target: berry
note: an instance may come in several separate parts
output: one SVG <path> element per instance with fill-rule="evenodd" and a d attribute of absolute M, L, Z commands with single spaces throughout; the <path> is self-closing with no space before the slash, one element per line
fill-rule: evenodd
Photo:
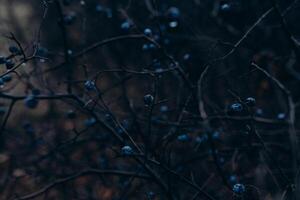
<path fill-rule="evenodd" d="M 5 64 L 6 62 L 6 58 L 2 56 L 0 56 L 0 64 Z"/>
<path fill-rule="evenodd" d="M 184 53 L 183 60 L 186 61 L 190 60 L 191 56 L 189 53 L 186 53 L 185 55 Z"/>
<path fill-rule="evenodd" d="M 168 106 L 164 105 L 163 104 L 160 108 L 160 112 L 167 112 L 168 110 Z"/>
<path fill-rule="evenodd" d="M 281 120 L 285 119 L 286 116 L 285 113 L 279 113 L 277 116 L 277 118 Z"/>
<path fill-rule="evenodd" d="M 96 119 L 94 118 L 88 118 L 90 119 L 86 119 L 84 122 L 85 126 L 88 127 L 92 126 L 96 123 Z"/>
<path fill-rule="evenodd" d="M 144 31 L 144 34 L 149 37 L 152 35 L 152 30 L 148 28 L 147 27 Z"/>
<path fill-rule="evenodd" d="M 131 26 L 130 22 L 126 21 L 121 24 L 121 29 L 127 31 L 129 30 Z"/>
<path fill-rule="evenodd" d="M 12 80 L 12 76 L 9 74 L 6 75 L 2 77 L 2 78 L 4 82 L 10 82 Z"/>
<path fill-rule="evenodd" d="M 155 197 L 155 193 L 151 191 L 147 193 L 147 199 L 149 200 L 153 200 Z"/>
<path fill-rule="evenodd" d="M 186 134 L 181 134 L 183 135 L 179 135 L 177 138 L 178 141 L 184 142 L 189 140 L 189 136 Z"/>
<path fill-rule="evenodd" d="M 3 78 L 0 78 L 0 86 L 3 86 L 4 85 L 4 81 Z"/>
<path fill-rule="evenodd" d="M 233 175 L 232 174 L 229 178 L 229 182 L 232 184 L 236 184 L 237 180 L 237 176 Z"/>
<path fill-rule="evenodd" d="M 104 9 L 104 7 L 99 4 L 97 4 L 95 8 L 97 12 L 102 12 Z"/>
<path fill-rule="evenodd" d="M 38 103 L 38 101 L 35 97 L 34 95 L 28 95 L 24 100 L 25 105 L 29 108 L 33 109 L 37 107 Z"/>
<path fill-rule="evenodd" d="M 10 53 L 15 54 L 16 55 L 21 53 L 19 48 L 15 46 L 10 46 L 9 49 Z"/>
<path fill-rule="evenodd" d="M 178 26 L 178 22 L 176 21 L 173 21 L 169 22 L 169 27 L 172 28 L 176 28 Z"/>
<path fill-rule="evenodd" d="M 175 19 L 179 18 L 180 16 L 180 10 L 176 7 L 170 7 L 168 11 L 168 17 Z"/>
<path fill-rule="evenodd" d="M 123 146 L 121 150 L 122 155 L 132 155 L 133 151 L 133 149 L 129 146 Z"/>
<path fill-rule="evenodd" d="M 256 103 L 256 102 L 255 98 L 251 97 L 249 97 L 245 100 L 245 104 L 250 107 L 254 107 Z"/>
<path fill-rule="evenodd" d="M 232 113 L 238 113 L 242 111 L 243 109 L 243 108 L 242 104 L 238 103 L 233 103 L 235 104 L 230 105 L 229 110 L 230 115 Z"/>
<path fill-rule="evenodd" d="M 91 91 L 96 89 L 96 85 L 94 81 L 90 80 L 87 80 L 84 85 L 86 89 L 86 90 Z"/>
<path fill-rule="evenodd" d="M 75 13 L 71 13 L 71 14 L 66 15 L 63 17 L 63 21 L 65 25 L 70 25 L 75 21 L 76 17 Z"/>
<path fill-rule="evenodd" d="M 220 9 L 223 11 L 230 11 L 231 7 L 229 4 L 224 4 L 222 5 L 221 5 Z"/>
<path fill-rule="evenodd" d="M 233 192 L 238 195 L 240 195 L 244 193 L 246 189 L 244 185 L 239 183 L 238 183 L 234 185 L 233 188 Z"/>
<path fill-rule="evenodd" d="M 213 139 L 219 139 L 220 137 L 220 132 L 216 131 L 215 131 L 212 136 Z"/>
<path fill-rule="evenodd" d="M 13 68 L 15 64 L 12 60 L 8 59 L 10 60 L 6 60 L 6 68 L 9 69 Z"/>
<path fill-rule="evenodd" d="M 144 96 L 144 104 L 147 106 L 151 106 L 153 104 L 154 100 L 154 97 L 150 94 L 148 94 Z"/>

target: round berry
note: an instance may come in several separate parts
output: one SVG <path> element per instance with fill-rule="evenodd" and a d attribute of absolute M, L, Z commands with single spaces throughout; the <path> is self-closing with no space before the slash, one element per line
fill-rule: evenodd
<path fill-rule="evenodd" d="M 152 30 L 150 28 L 147 28 L 144 30 L 144 34 L 149 37 L 152 35 Z"/>
<path fill-rule="evenodd" d="M 2 77 L 2 78 L 4 82 L 10 82 L 12 80 L 12 76 L 9 74 L 5 75 Z"/>
<path fill-rule="evenodd" d="M 9 49 L 10 53 L 15 54 L 20 54 L 21 53 L 19 48 L 15 46 L 10 46 Z"/>
<path fill-rule="evenodd" d="M 246 190 L 245 186 L 242 184 L 238 183 L 233 186 L 233 191 L 234 193 L 239 195 L 243 194 Z"/>
<path fill-rule="evenodd" d="M 189 136 L 186 134 L 181 134 L 183 135 L 179 135 L 177 138 L 178 141 L 185 142 L 189 140 Z"/>
<path fill-rule="evenodd" d="M 13 68 L 15 64 L 12 60 L 8 59 L 10 60 L 6 60 L 6 68 L 9 69 Z"/>
<path fill-rule="evenodd" d="M 126 21 L 121 24 L 121 29 L 125 31 L 128 31 L 130 29 L 131 25 L 129 21 Z"/>
<path fill-rule="evenodd" d="M 86 90 L 91 91 L 96 89 L 96 85 L 94 81 L 90 80 L 87 80 L 84 85 L 86 89 Z"/>
<path fill-rule="evenodd" d="M 245 104 L 250 107 L 254 107 L 256 103 L 256 102 L 255 98 L 251 97 L 249 97 L 245 100 Z"/>
<path fill-rule="evenodd" d="M 154 101 L 154 97 L 150 94 L 148 94 L 144 96 L 144 103 L 147 107 L 148 106 L 152 105 Z"/>
<path fill-rule="evenodd" d="M 231 105 L 230 104 L 229 111 L 231 113 L 238 113 L 242 111 L 243 109 L 243 107 L 241 103 L 235 103 Z"/>
<path fill-rule="evenodd" d="M 0 56 L 0 64 L 5 64 L 6 62 L 6 58 L 2 56 Z"/>
<path fill-rule="evenodd" d="M 94 118 L 88 118 L 90 119 L 86 119 L 84 122 L 85 126 L 88 127 L 92 126 L 96 123 L 96 119 Z"/>
<path fill-rule="evenodd" d="M 121 150 L 122 155 L 132 155 L 133 151 L 133 150 L 130 146 L 126 145 L 127 146 L 123 146 Z"/>
<path fill-rule="evenodd" d="M 175 19 L 179 18 L 180 16 L 180 10 L 176 7 L 170 7 L 168 11 L 168 17 Z"/>
<path fill-rule="evenodd" d="M 29 108 L 33 109 L 37 107 L 38 103 L 38 99 L 36 99 L 34 95 L 28 95 L 24 100 L 25 105 Z"/>

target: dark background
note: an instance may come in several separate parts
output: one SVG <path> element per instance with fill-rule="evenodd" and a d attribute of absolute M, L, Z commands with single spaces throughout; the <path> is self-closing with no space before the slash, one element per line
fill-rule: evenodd
<path fill-rule="evenodd" d="M 216 0 L 63 0 L 0 0 L 0 7 L 0 120 L 0 199 L 78 199 L 113 200 L 142 199 L 149 200 L 168 199 L 172 200 L 203 199 L 263 199 L 268 200 L 299 199 L 300 193 L 299 180 L 298 130 L 299 122 L 300 44 L 298 40 L 300 33 L 300 2 L 288 0 L 234 0 L 230 1 Z"/>

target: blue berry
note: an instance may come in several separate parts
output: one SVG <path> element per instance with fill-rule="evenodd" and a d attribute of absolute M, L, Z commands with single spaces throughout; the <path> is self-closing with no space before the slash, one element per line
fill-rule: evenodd
<path fill-rule="evenodd" d="M 185 142 L 189 140 L 189 136 L 186 134 L 181 134 L 183 135 L 179 135 L 177 138 L 178 141 Z"/>
<path fill-rule="evenodd" d="M 16 54 L 16 55 L 21 53 L 19 48 L 15 46 L 10 46 L 9 49 L 10 53 L 15 54 Z"/>
<path fill-rule="evenodd" d="M 34 95 L 28 95 L 24 100 L 25 105 L 29 108 L 32 109 L 36 108 L 38 104 L 38 99 L 36 99 Z"/>
<path fill-rule="evenodd" d="M 144 96 L 144 104 L 147 106 L 151 106 L 153 104 L 154 100 L 154 97 L 150 94 L 148 94 Z"/>
<path fill-rule="evenodd" d="M 70 25 L 75 21 L 76 17 L 75 13 L 71 13 L 71 14 L 66 15 L 63 17 L 63 21 L 65 23 L 63 24 Z"/>
<path fill-rule="evenodd" d="M 216 131 L 215 131 L 212 136 L 213 139 L 219 139 L 220 137 L 220 132 Z"/>
<path fill-rule="evenodd" d="M 186 53 L 185 55 L 184 53 L 183 60 L 186 61 L 190 60 L 191 56 L 189 53 Z"/>
<path fill-rule="evenodd" d="M 235 112 L 240 112 L 244 109 L 243 108 L 242 104 L 238 103 L 235 103 L 230 106 L 230 111 Z"/>
<path fill-rule="evenodd" d="M 121 29 L 127 31 L 130 29 L 131 25 L 129 21 L 126 21 L 121 24 Z"/>
<path fill-rule="evenodd" d="M 167 112 L 168 110 L 168 106 L 164 105 L 163 104 L 160 108 L 160 112 Z"/>
<path fill-rule="evenodd" d="M 147 200 L 153 200 L 155 197 L 155 193 L 151 191 L 147 193 Z"/>
<path fill-rule="evenodd" d="M 10 82 L 12 80 L 12 76 L 9 74 L 6 75 L 2 77 L 2 78 L 4 82 Z"/>
<path fill-rule="evenodd" d="M 229 182 L 232 184 L 236 184 L 237 182 L 237 176 L 233 175 L 232 174 L 229 178 Z"/>
<path fill-rule="evenodd" d="M 231 7 L 229 4 L 224 4 L 222 5 L 221 5 L 220 9 L 223 11 L 230 11 Z"/>
<path fill-rule="evenodd" d="M 3 86 L 4 85 L 4 81 L 3 78 L 0 78 L 0 86 Z"/>
<path fill-rule="evenodd" d="M 94 81 L 90 80 L 87 80 L 84 85 L 86 89 L 86 90 L 91 91 L 96 89 L 96 85 Z"/>
<path fill-rule="evenodd" d="M 152 35 L 152 30 L 148 28 L 147 27 L 144 31 L 144 34 L 149 37 Z"/>
<path fill-rule="evenodd" d="M 92 126 L 96 123 L 96 119 L 94 118 L 88 118 L 90 119 L 86 119 L 84 122 L 85 126 L 88 127 Z"/>
<path fill-rule="evenodd" d="M 282 120 L 286 118 L 286 117 L 285 113 L 279 113 L 277 116 L 278 119 Z"/>
<path fill-rule="evenodd" d="M 13 68 L 15 64 L 12 60 L 8 59 L 10 60 L 6 60 L 6 68 L 9 69 Z"/>
<path fill-rule="evenodd" d="M 249 97 L 245 100 L 245 104 L 250 107 L 254 107 L 256 103 L 256 102 L 255 98 L 251 97 Z"/>
<path fill-rule="evenodd" d="M 169 22 L 169 27 L 172 28 L 176 28 L 178 26 L 178 22 L 176 21 L 173 21 Z"/>
<path fill-rule="evenodd" d="M 175 19 L 179 18 L 180 16 L 180 10 L 176 7 L 170 7 L 168 11 L 168 17 Z"/>
<path fill-rule="evenodd" d="M 133 149 L 129 146 L 125 145 L 127 146 L 123 146 L 121 150 L 122 155 L 132 155 L 133 153 Z"/>
<path fill-rule="evenodd" d="M 245 186 L 242 184 L 238 183 L 234 185 L 233 188 L 233 192 L 238 195 L 239 195 L 243 194 L 246 190 Z"/>
<path fill-rule="evenodd" d="M 6 58 L 2 56 L 0 56 L 0 64 L 5 64 L 6 62 Z"/>
<path fill-rule="evenodd" d="M 97 4 L 95 8 L 97 12 L 101 12 L 104 11 L 105 8 L 103 6 L 99 4 Z"/>

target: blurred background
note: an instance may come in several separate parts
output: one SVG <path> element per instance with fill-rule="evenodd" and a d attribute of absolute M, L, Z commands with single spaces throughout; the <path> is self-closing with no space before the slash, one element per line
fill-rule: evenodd
<path fill-rule="evenodd" d="M 0 7 L 0 170 L 0 199 L 79 199 L 112 200 L 143 199 L 148 200 L 169 199 L 173 200 L 190 199 L 263 199 L 267 200 L 298 199 L 300 194 L 299 179 L 298 130 L 299 116 L 298 112 L 300 77 L 299 67 L 300 51 L 299 2 L 290 0 L 247 1 L 243 0 L 160 0 L 0 0 Z"/>

